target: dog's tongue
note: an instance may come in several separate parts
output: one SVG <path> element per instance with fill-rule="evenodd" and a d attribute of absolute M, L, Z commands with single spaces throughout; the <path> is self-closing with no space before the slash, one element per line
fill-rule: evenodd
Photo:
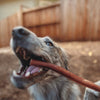
<path fill-rule="evenodd" d="M 29 77 L 30 75 L 35 73 L 40 72 L 40 67 L 37 67 L 32 65 L 30 66 L 29 66 L 25 74 L 25 77 Z"/>

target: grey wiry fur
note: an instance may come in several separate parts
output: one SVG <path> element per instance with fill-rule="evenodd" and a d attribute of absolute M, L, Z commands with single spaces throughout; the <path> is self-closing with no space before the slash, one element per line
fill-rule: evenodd
<path fill-rule="evenodd" d="M 61 76 L 60 77 L 53 80 L 49 80 L 51 81 L 49 82 L 50 81 L 38 84 L 36 84 L 30 87 L 29 90 L 30 94 L 37 100 L 78 100 L 79 93 L 78 88 L 78 87 L 74 85 L 72 85 L 72 83 L 65 78 Z"/>
<path fill-rule="evenodd" d="M 34 77 L 30 80 L 18 77 L 16 79 L 16 74 L 13 73 L 12 77 L 11 78 L 12 83 L 17 87 L 22 89 L 28 87 L 28 89 L 31 95 L 34 100 L 80 100 L 80 91 L 77 85 L 76 85 L 71 81 L 63 76 L 51 70 L 49 70 L 49 71 L 40 76 L 36 76 Z M 55 44 L 53 40 L 52 40 L 48 37 L 40 38 L 35 35 L 35 34 L 28 30 L 22 27 L 17 27 L 13 29 L 13 36 L 11 40 L 11 45 L 14 51 L 16 51 L 17 48 L 20 47 L 24 48 L 30 51 L 34 54 L 38 56 L 40 56 L 44 58 L 49 62 L 60 66 L 68 70 L 68 62 L 66 54 L 60 47 Z M 100 93 L 95 93 L 95 91 L 89 90 L 89 92 L 87 88 L 87 90 L 85 93 L 84 100 L 99 100 L 96 98 L 94 99 L 89 96 L 89 94 L 93 96 L 99 97 L 100 95 Z M 97 94 L 99 95 L 94 95 Z M 51 44 L 48 44 L 49 43 Z"/>

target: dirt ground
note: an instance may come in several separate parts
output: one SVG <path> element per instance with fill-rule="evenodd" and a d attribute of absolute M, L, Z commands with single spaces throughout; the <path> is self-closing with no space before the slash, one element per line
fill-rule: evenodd
<path fill-rule="evenodd" d="M 98 42 L 71 42 L 59 43 L 60 46 L 64 48 L 67 52 L 69 56 L 69 62 L 70 70 L 77 75 L 92 81 L 94 82 L 100 80 L 100 42 L 96 41 Z M 26 90 L 20 90 L 16 88 L 11 84 L 10 80 L 10 76 L 13 70 L 18 68 L 19 67 L 19 63 L 17 58 L 14 55 L 12 51 L 9 47 L 5 48 L 0 49 L 0 100 L 29 100 L 29 95 Z M 84 87 L 80 85 L 82 92 L 84 92 Z"/>

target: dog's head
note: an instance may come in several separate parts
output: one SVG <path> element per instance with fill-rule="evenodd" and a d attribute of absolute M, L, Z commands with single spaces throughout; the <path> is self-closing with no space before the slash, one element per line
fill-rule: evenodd
<path fill-rule="evenodd" d="M 22 89 L 27 87 L 36 83 L 44 82 L 45 81 L 49 81 L 50 79 L 59 77 L 60 75 L 49 69 L 38 66 L 32 66 L 31 67 L 30 62 L 33 58 L 33 60 L 44 61 L 42 62 L 52 63 L 58 65 L 67 69 L 67 59 L 66 55 L 62 49 L 54 43 L 52 39 L 48 37 L 42 37 L 44 38 L 37 37 L 34 33 L 23 27 L 15 27 L 12 31 L 12 33 L 11 46 L 15 54 L 18 58 L 21 64 L 20 66 L 19 72 L 13 71 L 13 75 L 11 76 L 11 80 L 13 84 L 17 87 Z M 32 76 L 29 78 L 27 77 Z"/>

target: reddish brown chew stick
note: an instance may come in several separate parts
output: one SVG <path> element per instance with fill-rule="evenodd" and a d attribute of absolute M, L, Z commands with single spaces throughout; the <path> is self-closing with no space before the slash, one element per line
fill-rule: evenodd
<path fill-rule="evenodd" d="M 92 82 L 82 78 L 78 76 L 76 76 L 76 75 L 61 67 L 50 63 L 41 62 L 41 61 L 32 60 L 30 64 L 33 65 L 43 66 L 47 68 L 51 69 L 59 73 L 60 74 L 61 74 L 70 79 L 80 84 L 95 90 L 100 92 L 100 86 L 97 85 L 93 83 Z"/>

